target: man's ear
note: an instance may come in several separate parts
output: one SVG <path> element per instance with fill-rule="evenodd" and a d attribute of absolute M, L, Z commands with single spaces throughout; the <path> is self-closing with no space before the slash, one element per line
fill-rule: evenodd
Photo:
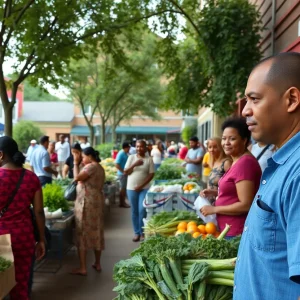
<path fill-rule="evenodd" d="M 287 90 L 284 97 L 286 98 L 287 106 L 287 112 L 291 113 L 296 111 L 296 110 L 300 108 L 300 90 L 295 87 L 291 87 L 291 88 Z"/>

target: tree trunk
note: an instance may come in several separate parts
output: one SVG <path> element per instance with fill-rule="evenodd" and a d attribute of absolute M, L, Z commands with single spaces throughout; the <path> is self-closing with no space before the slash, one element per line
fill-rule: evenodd
<path fill-rule="evenodd" d="M 101 144 L 104 144 L 106 140 L 106 128 L 105 121 L 104 123 L 102 119 L 101 130 Z"/>
<path fill-rule="evenodd" d="M 112 141 L 115 145 L 117 142 L 116 126 L 117 127 L 116 125 L 112 125 Z"/>
<path fill-rule="evenodd" d="M 94 146 L 95 134 L 95 129 L 93 125 L 92 127 L 89 123 L 88 125 L 90 132 L 90 144 L 92 148 Z"/>
<path fill-rule="evenodd" d="M 4 111 L 4 117 L 5 131 L 5 135 L 11 137 L 13 136 L 13 108 L 14 106 L 9 103 L 8 105 L 4 106 L 3 105 Z"/>

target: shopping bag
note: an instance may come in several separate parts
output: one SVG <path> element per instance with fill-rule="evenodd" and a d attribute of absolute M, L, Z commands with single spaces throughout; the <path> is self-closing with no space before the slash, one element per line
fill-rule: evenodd
<path fill-rule="evenodd" d="M 69 184 L 64 193 L 64 198 L 69 201 L 75 201 L 76 199 L 76 189 L 77 183 L 78 182 L 74 181 L 70 184 Z"/>
<path fill-rule="evenodd" d="M 206 223 L 211 222 L 217 225 L 216 214 L 211 215 L 207 216 L 204 216 L 200 211 L 203 206 L 207 205 L 211 205 L 211 204 L 208 199 L 204 198 L 200 196 L 198 196 L 194 203 L 194 209 L 195 209 L 198 216 Z"/>
<path fill-rule="evenodd" d="M 12 262 L 11 266 L 2 272 L 0 272 L 0 299 L 3 299 L 11 290 L 15 285 L 16 284 L 15 280 L 15 276 L 14 259 L 11 244 L 11 239 L 10 234 L 5 234 L 7 235 L 0 235 L 0 256 L 7 260 L 11 261 Z"/>

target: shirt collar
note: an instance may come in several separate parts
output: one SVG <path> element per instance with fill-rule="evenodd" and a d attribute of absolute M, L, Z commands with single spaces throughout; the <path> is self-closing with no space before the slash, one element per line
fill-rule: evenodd
<path fill-rule="evenodd" d="M 278 150 L 276 152 L 273 156 L 272 158 L 274 162 L 281 165 L 285 163 L 294 153 L 300 146 L 300 132 L 299 132 L 294 136 Z"/>

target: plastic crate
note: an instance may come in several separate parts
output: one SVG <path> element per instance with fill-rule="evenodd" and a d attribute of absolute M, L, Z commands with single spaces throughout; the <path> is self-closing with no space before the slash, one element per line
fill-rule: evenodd
<path fill-rule="evenodd" d="M 173 210 L 189 211 L 193 211 L 193 204 L 199 195 L 197 194 L 190 194 L 178 193 L 177 192 L 176 197 L 173 198 Z"/>
<path fill-rule="evenodd" d="M 173 210 L 173 197 L 177 195 L 173 194 L 167 193 L 154 193 L 148 192 L 144 201 L 144 206 L 146 209 L 147 215 L 147 219 L 151 218 L 153 215 L 163 211 L 165 211 L 169 212 Z"/>
<path fill-rule="evenodd" d="M 156 185 L 164 183 L 171 181 L 169 180 L 154 180 L 153 185 Z"/>

